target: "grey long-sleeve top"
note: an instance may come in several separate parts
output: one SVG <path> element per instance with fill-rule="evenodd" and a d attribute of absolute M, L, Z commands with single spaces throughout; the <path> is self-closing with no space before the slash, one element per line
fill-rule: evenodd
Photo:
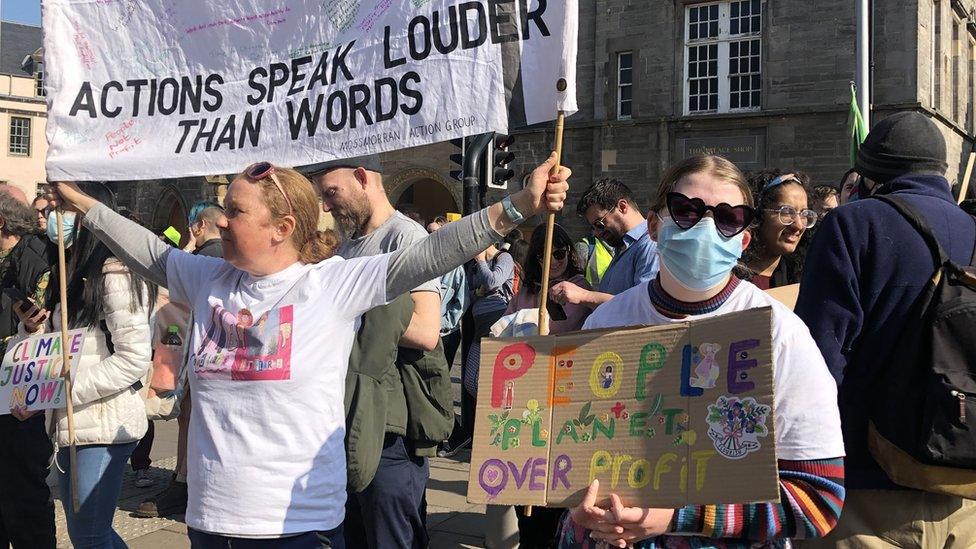
<path fill-rule="evenodd" d="M 492 228 L 486 208 L 433 233 L 427 237 L 391 254 L 387 274 L 386 291 L 387 299 L 391 300 L 426 281 L 444 274 L 460 265 L 503 236 Z M 187 253 L 171 247 L 161 241 L 150 231 L 116 213 L 99 202 L 84 215 L 83 224 L 111 249 L 117 258 L 143 277 L 163 287 L 167 287 L 166 265 L 169 254 Z"/>

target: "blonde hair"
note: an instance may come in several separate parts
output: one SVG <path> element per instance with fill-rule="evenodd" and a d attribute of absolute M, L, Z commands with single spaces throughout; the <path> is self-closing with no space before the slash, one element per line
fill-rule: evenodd
<path fill-rule="evenodd" d="M 290 237 L 299 253 L 299 259 L 302 263 L 311 264 L 320 262 L 333 256 L 340 242 L 337 233 L 331 230 L 318 231 L 319 207 L 318 194 L 309 180 L 294 169 L 275 166 L 275 175 L 291 202 L 295 221 L 295 229 Z M 261 188 L 263 202 L 269 208 L 272 220 L 280 220 L 289 215 L 289 204 L 276 186 L 273 180 L 269 176 L 255 182 Z M 244 175 L 238 177 L 247 179 Z"/>
<path fill-rule="evenodd" d="M 743 173 L 730 161 L 723 157 L 712 155 L 697 155 L 688 158 L 670 167 L 664 176 L 658 188 L 658 193 L 652 207 L 653 211 L 659 212 L 667 208 L 667 195 L 674 191 L 679 181 L 686 176 L 697 174 L 706 174 L 716 179 L 735 184 L 743 195 L 743 203 L 754 208 L 754 202 L 751 189 Z"/>

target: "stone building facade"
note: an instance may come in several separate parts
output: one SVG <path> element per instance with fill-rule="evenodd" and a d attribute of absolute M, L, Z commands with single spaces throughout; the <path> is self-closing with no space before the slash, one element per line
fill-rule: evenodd
<path fill-rule="evenodd" d="M 850 165 L 849 113 L 855 66 L 855 11 L 851 0 L 721 0 L 706 2 L 695 0 L 590 0 L 581 2 L 578 67 L 578 111 L 566 124 L 564 162 L 575 171 L 571 202 L 561 221 L 580 235 L 587 229 L 575 213 L 575 200 L 596 177 L 620 177 L 638 193 L 642 207 L 648 207 L 661 176 L 670 164 L 702 151 L 727 156 L 745 170 L 773 167 L 808 172 L 816 183 L 836 184 Z M 954 184 L 962 180 L 967 158 L 973 149 L 976 54 L 976 0 L 872 0 L 873 58 L 872 121 L 904 109 L 924 112 L 939 124 L 949 143 L 949 180 Z M 428 217 L 461 209 L 461 184 L 449 178 L 452 145 L 444 143 L 384 154 L 385 182 L 393 203 Z M 553 146 L 552 124 L 517 130 L 515 172 L 522 174 L 546 157 Z M 214 187 L 201 181 L 169 185 L 189 204 L 198 197 L 213 196 Z M 166 207 L 156 190 L 137 193 L 145 207 Z M 154 212 L 152 219 L 167 217 Z"/>

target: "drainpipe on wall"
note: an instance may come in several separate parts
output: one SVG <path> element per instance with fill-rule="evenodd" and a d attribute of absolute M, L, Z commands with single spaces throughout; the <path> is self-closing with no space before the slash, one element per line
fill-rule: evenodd
<path fill-rule="evenodd" d="M 856 30 L 856 83 L 857 103 L 867 127 L 871 128 L 871 74 L 870 57 L 871 51 L 870 28 L 870 19 L 871 11 L 870 0 L 855 0 Z"/>

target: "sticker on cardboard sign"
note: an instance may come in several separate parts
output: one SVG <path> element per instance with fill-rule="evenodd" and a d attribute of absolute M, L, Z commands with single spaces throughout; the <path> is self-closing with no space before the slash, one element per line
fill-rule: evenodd
<path fill-rule="evenodd" d="M 716 359 L 717 352 L 721 349 L 720 345 L 713 343 L 706 343 L 699 345 L 699 357 L 695 358 L 697 363 L 694 368 L 694 376 L 688 381 L 691 387 L 706 389 L 710 389 L 715 388 L 720 371 L 720 367 Z"/>
<path fill-rule="evenodd" d="M 771 410 L 769 406 L 759 404 L 753 397 L 746 397 L 741 399 L 731 396 L 720 396 L 713 405 L 709 405 L 707 420 L 709 426 L 708 435 L 712 439 L 714 447 L 719 454 L 728 459 L 741 459 L 761 448 L 758 437 L 765 437 L 768 433 L 766 422 Z"/>

